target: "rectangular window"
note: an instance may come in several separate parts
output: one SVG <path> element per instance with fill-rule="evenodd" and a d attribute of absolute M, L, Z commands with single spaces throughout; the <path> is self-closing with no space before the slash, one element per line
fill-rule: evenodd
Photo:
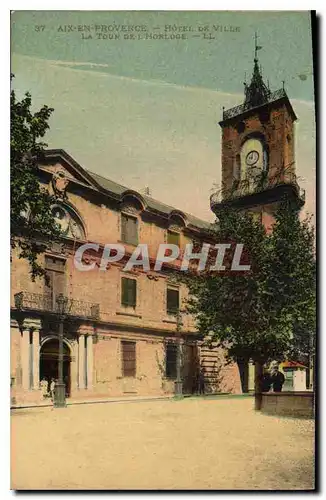
<path fill-rule="evenodd" d="M 169 244 L 173 244 L 178 246 L 179 248 L 180 244 L 180 234 L 176 232 L 168 230 L 167 233 L 167 243 Z"/>
<path fill-rule="evenodd" d="M 136 307 L 137 299 L 137 283 L 135 279 L 131 279 L 123 277 L 121 280 L 121 304 L 124 306 Z"/>
<path fill-rule="evenodd" d="M 56 310 L 56 298 L 60 293 L 65 294 L 65 260 L 56 258 L 55 257 L 45 256 L 45 270 L 48 280 L 48 281 L 45 285 L 46 306 L 51 310 Z"/>
<path fill-rule="evenodd" d="M 121 341 L 122 353 L 122 377 L 136 377 L 136 342 L 128 341 Z"/>
<path fill-rule="evenodd" d="M 175 344 L 167 344 L 166 349 L 166 377 L 169 378 L 176 378 L 177 372 L 177 347 L 179 347 Z"/>
<path fill-rule="evenodd" d="M 29 389 L 32 389 L 33 387 L 33 334 L 31 331 L 29 334 Z"/>
<path fill-rule="evenodd" d="M 124 214 L 121 214 L 121 241 L 127 243 L 127 244 L 138 245 L 138 221 L 136 217 L 129 216 Z"/>
<path fill-rule="evenodd" d="M 175 314 L 178 312 L 179 308 L 179 289 L 173 288 L 167 288 L 167 313 L 170 314 Z"/>

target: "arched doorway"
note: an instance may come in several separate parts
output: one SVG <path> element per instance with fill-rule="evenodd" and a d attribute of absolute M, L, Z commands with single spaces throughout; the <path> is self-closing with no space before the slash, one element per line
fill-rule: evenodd
<path fill-rule="evenodd" d="M 51 338 L 44 343 L 41 348 L 40 353 L 40 381 L 44 378 L 50 383 L 52 378 L 57 379 L 58 377 L 59 344 L 59 340 L 55 338 Z M 71 386 L 71 373 L 70 366 L 71 360 L 70 349 L 64 341 L 63 346 L 63 375 L 64 381 L 66 388 L 66 397 L 70 396 Z"/>

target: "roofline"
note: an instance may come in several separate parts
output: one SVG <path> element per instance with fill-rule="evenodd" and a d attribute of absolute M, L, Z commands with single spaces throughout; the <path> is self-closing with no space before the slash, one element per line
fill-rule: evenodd
<path fill-rule="evenodd" d="M 277 103 L 281 103 L 283 100 L 295 122 L 298 119 L 294 111 L 291 103 L 288 97 L 284 95 L 278 99 L 270 102 L 266 102 L 258 106 L 247 109 L 237 115 L 233 116 L 229 118 L 223 119 L 217 123 L 221 126 L 221 128 L 225 127 L 228 123 L 232 123 L 234 121 L 238 121 L 240 117 L 248 116 L 254 113 L 264 107 L 273 107 Z"/>
<path fill-rule="evenodd" d="M 58 157 L 60 157 L 66 160 L 71 166 L 77 170 L 80 175 L 84 177 L 87 181 L 94 185 L 99 190 L 101 190 L 101 186 L 96 182 L 86 169 L 81 166 L 77 161 L 64 150 L 62 149 L 46 149 L 43 153 L 45 158 Z"/>
<path fill-rule="evenodd" d="M 144 196 L 137 191 L 109 179 L 100 174 L 87 170 L 83 167 L 71 156 L 64 149 L 46 149 L 44 152 L 44 158 L 54 158 L 58 157 L 63 159 L 91 184 L 93 188 L 94 188 L 102 194 L 110 198 L 121 202 L 126 195 L 131 194 L 138 198 L 138 200 L 143 202 L 145 211 L 157 215 L 162 218 L 168 220 L 173 214 L 177 213 L 185 219 L 186 224 L 184 229 L 189 229 L 193 231 L 206 232 L 210 232 L 210 227 L 202 227 L 198 226 L 191 221 L 188 217 L 193 217 L 208 226 L 211 222 L 205 221 L 174 207 L 165 204 L 165 203 L 150 197 Z M 104 187 L 96 181 L 92 175 L 92 173 L 101 177 L 105 180 L 109 180 L 124 190 L 121 194 L 117 194 Z M 148 206 L 147 197 L 165 206 L 170 210 L 168 214 L 157 209 Z"/>

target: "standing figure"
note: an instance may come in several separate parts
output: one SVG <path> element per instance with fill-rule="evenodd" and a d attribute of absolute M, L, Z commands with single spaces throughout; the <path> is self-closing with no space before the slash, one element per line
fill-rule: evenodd
<path fill-rule="evenodd" d="M 48 380 L 44 377 L 43 377 L 40 383 L 41 391 L 42 391 L 42 395 L 44 399 L 48 396 Z"/>
<path fill-rule="evenodd" d="M 271 387 L 272 382 L 271 380 L 271 376 L 269 372 L 267 371 L 263 374 L 262 387 L 262 392 L 269 392 Z"/>
<path fill-rule="evenodd" d="M 64 376 L 65 392 L 65 397 L 67 398 L 69 395 L 69 389 L 68 385 L 69 381 L 68 375 L 66 375 Z"/>
<path fill-rule="evenodd" d="M 53 378 L 51 379 L 50 388 L 50 392 L 52 401 L 54 401 L 54 397 L 55 385 L 55 379 Z"/>
<path fill-rule="evenodd" d="M 199 390 L 199 394 L 205 394 L 205 372 L 203 367 L 201 367 L 199 372 L 198 379 Z"/>
<path fill-rule="evenodd" d="M 282 372 L 279 371 L 278 366 L 274 366 L 271 370 L 270 374 L 270 378 L 274 393 L 275 392 L 281 392 L 283 384 L 284 384 L 285 378 Z"/>

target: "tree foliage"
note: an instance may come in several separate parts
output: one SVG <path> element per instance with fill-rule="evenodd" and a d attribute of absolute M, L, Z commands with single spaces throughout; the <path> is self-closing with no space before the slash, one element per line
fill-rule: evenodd
<path fill-rule="evenodd" d="M 307 341 L 301 332 L 315 332 L 315 279 L 314 232 L 308 220 L 300 221 L 298 210 L 290 203 L 284 200 L 280 205 L 275 217 L 275 222 L 272 234 L 267 234 L 262 224 L 249 213 L 231 209 L 226 210 L 219 215 L 219 221 L 213 232 L 214 240 L 219 243 L 230 241 L 244 244 L 249 256 L 251 267 L 250 271 L 239 273 L 220 273 L 205 271 L 194 276 L 190 273 L 182 278 L 187 284 L 189 291 L 187 310 L 196 317 L 198 329 L 208 341 L 226 348 L 229 358 L 251 360 L 261 365 L 273 359 L 281 360 L 290 355 L 298 355 Z"/>
<path fill-rule="evenodd" d="M 11 223 L 11 247 L 17 250 L 19 258 L 27 259 L 30 265 L 30 271 L 33 282 L 37 276 L 45 276 L 45 271 L 38 261 L 38 256 L 45 250 L 45 241 L 58 239 L 60 235 L 60 228 L 56 223 L 51 212 L 51 207 L 54 202 L 54 197 L 50 195 L 47 189 L 41 187 L 39 181 L 38 166 L 45 148 L 48 145 L 41 141 L 49 127 L 48 121 L 54 109 L 45 105 L 38 111 L 32 113 L 32 98 L 28 91 L 20 102 L 17 98 L 13 89 L 11 95 L 11 140 L 10 144 L 11 176 L 11 207 L 10 211 Z"/>
<path fill-rule="evenodd" d="M 273 315 L 278 316 L 285 314 L 289 315 L 289 320 L 291 327 L 292 341 L 289 350 L 289 357 L 297 359 L 308 354 L 312 354 L 314 347 L 314 339 L 316 327 L 316 264 L 314 248 L 315 237 L 313 227 L 309 218 L 300 220 L 296 207 L 289 203 L 283 202 L 276 214 L 276 220 L 270 240 L 272 250 L 269 263 L 269 280 L 268 284 L 273 302 Z"/>

